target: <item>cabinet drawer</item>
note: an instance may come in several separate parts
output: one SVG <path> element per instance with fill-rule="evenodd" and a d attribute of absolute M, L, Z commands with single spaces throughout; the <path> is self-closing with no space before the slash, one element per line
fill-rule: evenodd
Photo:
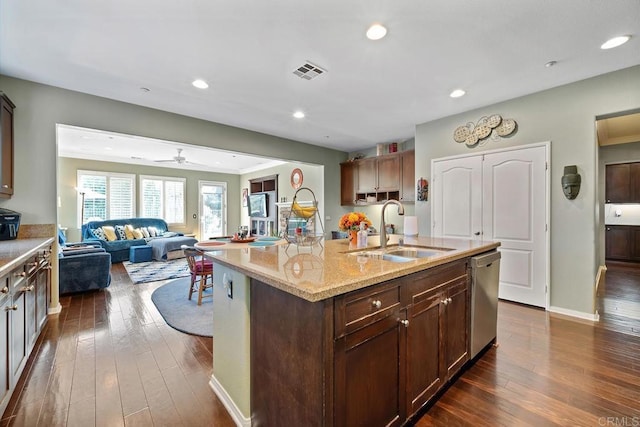
<path fill-rule="evenodd" d="M 425 294 L 437 287 L 446 285 L 452 281 L 462 277 L 466 277 L 468 273 L 466 260 L 462 260 L 446 264 L 421 272 L 416 273 L 411 275 L 406 278 L 406 284 L 403 288 L 402 300 L 404 305 L 414 304 L 418 303 L 425 298 Z"/>
<path fill-rule="evenodd" d="M 392 315 L 400 305 L 400 290 L 399 281 L 396 282 L 380 285 L 354 292 L 338 299 L 335 309 L 336 310 L 335 321 L 336 337 L 350 333 L 383 318 Z"/>

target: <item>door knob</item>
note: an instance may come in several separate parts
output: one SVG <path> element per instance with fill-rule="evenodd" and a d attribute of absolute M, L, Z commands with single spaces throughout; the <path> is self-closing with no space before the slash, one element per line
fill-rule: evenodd
<path fill-rule="evenodd" d="M 382 305 L 380 300 L 374 300 L 372 303 L 372 305 L 374 308 L 379 309 L 381 306 Z"/>
<path fill-rule="evenodd" d="M 474 235 L 478 236 L 482 233 L 479 231 L 477 232 L 475 232 Z"/>

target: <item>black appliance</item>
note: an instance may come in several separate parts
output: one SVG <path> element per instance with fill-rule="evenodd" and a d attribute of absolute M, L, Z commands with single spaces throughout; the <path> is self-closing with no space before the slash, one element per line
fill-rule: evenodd
<path fill-rule="evenodd" d="M 17 212 L 11 210 L 0 208 L 0 240 L 12 240 L 17 238 L 20 221 L 21 214 Z"/>

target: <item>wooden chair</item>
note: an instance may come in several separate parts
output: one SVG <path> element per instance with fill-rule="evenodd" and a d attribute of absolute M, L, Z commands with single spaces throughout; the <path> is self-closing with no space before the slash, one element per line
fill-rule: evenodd
<path fill-rule="evenodd" d="M 191 300 L 193 292 L 198 292 L 198 305 L 201 305 L 203 298 L 212 297 L 212 295 L 202 295 L 205 290 L 213 287 L 213 266 L 212 262 L 207 260 L 202 251 L 193 247 L 183 246 L 182 247 L 188 263 L 191 274 L 189 294 L 188 300 Z"/>

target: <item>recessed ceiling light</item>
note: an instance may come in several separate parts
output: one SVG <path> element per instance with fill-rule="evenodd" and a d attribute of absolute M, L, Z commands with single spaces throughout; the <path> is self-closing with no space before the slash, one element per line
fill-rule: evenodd
<path fill-rule="evenodd" d="M 297 111 L 293 113 L 293 117 L 299 119 L 301 119 L 305 117 L 305 116 L 304 112 L 301 111 Z"/>
<path fill-rule="evenodd" d="M 139 89 L 143 92 L 150 92 L 150 89 L 146 87 L 142 87 Z"/>
<path fill-rule="evenodd" d="M 556 65 L 557 63 L 558 62 L 553 60 L 551 61 L 550 61 L 546 63 L 545 62 L 545 67 L 548 68 L 550 68 Z"/>
<path fill-rule="evenodd" d="M 608 40 L 604 43 L 601 45 L 601 49 L 609 49 L 617 47 L 627 42 L 631 37 L 627 35 L 623 36 L 620 36 L 612 38 Z"/>
<path fill-rule="evenodd" d="M 207 89 L 209 86 L 205 81 L 200 79 L 197 79 L 192 82 L 192 84 L 193 86 L 200 89 Z"/>
<path fill-rule="evenodd" d="M 461 89 L 457 89 L 453 91 L 452 91 L 449 96 L 453 98 L 458 98 L 463 96 L 467 93 L 463 90 Z"/>
<path fill-rule="evenodd" d="M 382 38 L 386 35 L 387 31 L 385 27 L 380 24 L 374 24 L 369 27 L 369 28 L 366 33 L 367 38 L 371 40 L 378 40 Z"/>

